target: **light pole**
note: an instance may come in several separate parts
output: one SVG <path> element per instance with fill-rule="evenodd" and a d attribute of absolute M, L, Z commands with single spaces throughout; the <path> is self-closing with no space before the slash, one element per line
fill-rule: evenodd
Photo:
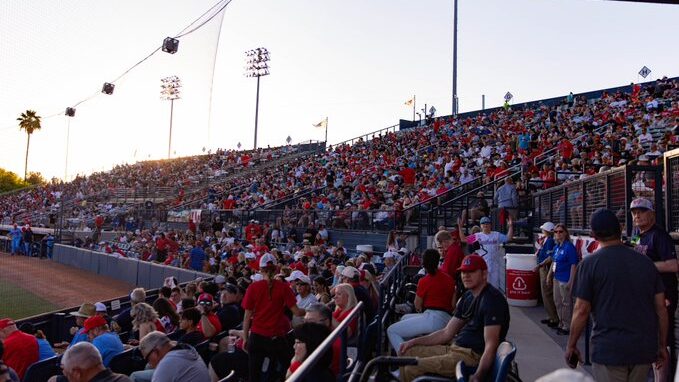
<path fill-rule="evenodd" d="M 267 49 L 262 47 L 245 52 L 246 58 L 245 77 L 257 77 L 256 105 L 255 120 L 254 143 L 254 149 L 257 149 L 258 112 L 259 100 L 260 77 L 270 75 L 268 63 L 270 60 L 270 55 Z"/>
<path fill-rule="evenodd" d="M 170 113 L 169 137 L 168 144 L 168 149 L 167 158 L 170 159 L 171 155 L 172 128 L 173 116 L 173 105 L 175 100 L 180 98 L 181 79 L 174 75 L 167 77 L 161 79 L 161 91 L 160 95 L 162 100 L 169 100 L 171 104 Z"/>
<path fill-rule="evenodd" d="M 452 91 L 452 115 L 455 116 L 458 114 L 457 89 L 457 48 L 458 32 L 457 28 L 458 24 L 458 0 L 453 0 L 454 4 L 454 17 L 453 24 L 454 22 L 453 33 L 453 68 Z"/>

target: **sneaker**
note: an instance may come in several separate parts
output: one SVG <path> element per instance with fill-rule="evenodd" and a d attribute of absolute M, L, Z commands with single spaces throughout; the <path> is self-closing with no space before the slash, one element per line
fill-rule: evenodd
<path fill-rule="evenodd" d="M 569 330 L 565 330 L 560 328 L 557 329 L 557 334 L 560 335 L 569 335 Z"/>

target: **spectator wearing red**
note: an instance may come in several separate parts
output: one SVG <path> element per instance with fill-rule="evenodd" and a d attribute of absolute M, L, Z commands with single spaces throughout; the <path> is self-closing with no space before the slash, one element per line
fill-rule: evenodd
<path fill-rule="evenodd" d="M 253 283 L 248 287 L 242 305 L 245 311 L 243 325 L 243 335 L 244 347 L 248 350 L 249 358 L 249 376 L 252 381 L 262 381 L 262 376 L 261 372 L 264 359 L 268 357 L 270 365 L 280 364 L 286 371 L 293 355 L 286 336 L 290 328 L 289 321 L 285 315 L 285 307 L 289 308 L 295 316 L 303 316 L 305 312 L 297 307 L 295 296 L 288 284 L 275 278 L 277 267 L 277 261 L 273 255 L 266 253 L 260 260 L 260 270 L 264 279 Z M 268 380 L 273 381 L 285 377 L 274 368 L 269 368 L 272 372 L 268 374 Z M 287 328 L 283 328 L 280 323 L 287 319 Z"/>
<path fill-rule="evenodd" d="M 558 146 L 558 150 L 562 158 L 569 162 L 573 155 L 573 151 L 574 147 L 572 143 L 571 143 L 569 139 L 564 137 L 561 141 Z"/>
<path fill-rule="evenodd" d="M 18 329 L 14 321 L 8 318 L 0 319 L 0 340 L 4 345 L 4 352 L 2 356 L 2 361 L 16 372 L 20 379 L 23 379 L 28 367 L 39 360 L 39 346 L 36 337 L 22 332 Z"/>
<path fill-rule="evenodd" d="M 434 240 L 439 253 L 444 259 L 441 265 L 440 270 L 448 275 L 455 280 L 459 280 L 460 279 L 458 270 L 462 263 L 464 255 L 459 235 L 457 230 L 454 230 L 452 234 L 448 231 L 442 230 L 435 235 Z"/>
<path fill-rule="evenodd" d="M 203 293 L 198 297 L 197 304 L 198 302 L 197 308 L 201 314 L 201 319 L 196 328 L 203 334 L 205 338 L 210 338 L 222 331 L 222 327 L 221 322 L 215 312 L 215 307 L 216 309 L 214 298 L 211 294 Z"/>
<path fill-rule="evenodd" d="M 404 184 L 406 187 L 410 187 L 414 186 L 416 177 L 416 173 L 414 169 L 408 166 L 405 166 L 399 173 L 400 176 L 403 177 Z"/>
<path fill-rule="evenodd" d="M 455 294 L 455 284 L 452 277 L 438 269 L 438 265 L 440 257 L 438 251 L 433 249 L 427 249 L 423 255 L 423 265 L 427 274 L 418 283 L 415 301 L 415 308 L 418 313 L 404 315 L 399 322 L 392 324 L 386 331 L 394 351 L 398 352 L 402 343 L 411 338 L 431 333 L 444 328 L 450 320 L 453 309 L 453 301 Z"/>

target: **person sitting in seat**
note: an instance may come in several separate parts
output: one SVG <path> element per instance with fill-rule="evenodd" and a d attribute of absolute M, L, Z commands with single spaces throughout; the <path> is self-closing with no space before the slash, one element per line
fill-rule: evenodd
<path fill-rule="evenodd" d="M 461 361 L 470 366 L 478 365 L 476 372 L 471 376 L 470 381 L 483 381 L 492 368 L 498 346 L 504 340 L 508 330 L 510 318 L 508 304 L 503 294 L 488 282 L 488 272 L 486 263 L 481 256 L 474 254 L 465 257 L 460 269 L 464 286 L 468 289 L 458 303 L 453 317 L 445 328 L 425 336 L 412 339 L 401 344 L 399 352 L 402 356 L 417 357 L 418 365 L 403 367 L 400 373 L 402 380 L 408 382 L 425 373 L 434 373 L 454 378 L 456 364 Z"/>

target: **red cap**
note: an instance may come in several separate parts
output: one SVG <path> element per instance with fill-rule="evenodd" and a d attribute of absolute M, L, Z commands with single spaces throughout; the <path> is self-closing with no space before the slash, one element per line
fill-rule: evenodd
<path fill-rule="evenodd" d="M 472 254 L 467 256 L 463 259 L 462 264 L 458 269 L 458 271 L 467 272 L 472 272 L 478 270 L 487 270 L 487 265 L 484 259 L 480 256 L 476 254 Z"/>
<path fill-rule="evenodd" d="M 106 319 L 104 317 L 96 315 L 85 320 L 84 325 L 84 333 L 88 333 L 90 330 L 106 325 L 107 323 Z"/>
<path fill-rule="evenodd" d="M 207 293 L 202 293 L 198 298 L 197 302 L 205 301 L 214 302 L 214 299 L 212 295 Z"/>
<path fill-rule="evenodd" d="M 0 319 L 0 330 L 4 329 L 9 326 L 14 325 L 15 323 L 11 318 Z"/>

